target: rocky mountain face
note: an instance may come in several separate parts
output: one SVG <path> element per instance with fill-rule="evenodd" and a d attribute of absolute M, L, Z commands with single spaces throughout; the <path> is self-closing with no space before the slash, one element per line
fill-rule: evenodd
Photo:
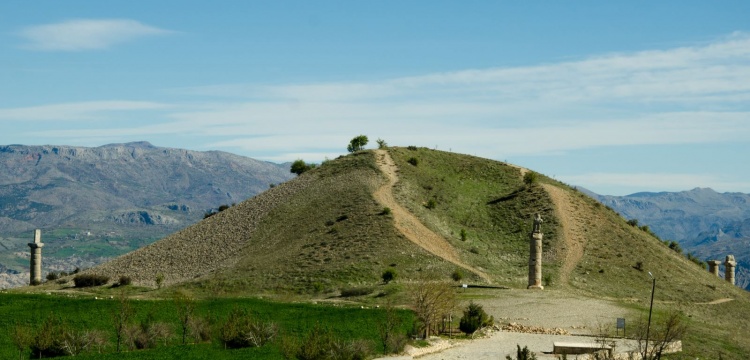
<path fill-rule="evenodd" d="M 238 203 L 292 177 L 288 164 L 275 164 L 217 151 L 202 152 L 153 146 L 145 141 L 125 144 L 112 144 L 94 148 L 63 146 L 32 146 L 16 145 L 0 146 L 0 269 L 5 274 L 25 271 L 28 264 L 26 243 L 30 241 L 33 229 L 42 228 L 46 266 L 63 270 L 77 266 L 98 263 L 97 259 L 115 256 L 146 244 L 196 222 L 221 205 Z"/>
<path fill-rule="evenodd" d="M 638 193 L 625 196 L 603 196 L 588 191 L 587 193 L 604 204 L 614 209 L 628 219 L 637 219 L 641 225 L 648 225 L 653 232 L 663 239 L 678 241 L 685 250 L 692 253 L 702 259 L 712 259 L 723 260 L 727 254 L 732 254 L 737 258 L 739 265 L 738 284 L 746 288 L 750 285 L 750 247 L 750 194 L 738 193 L 719 193 L 709 188 L 697 188 L 692 190 L 680 192 Z"/>

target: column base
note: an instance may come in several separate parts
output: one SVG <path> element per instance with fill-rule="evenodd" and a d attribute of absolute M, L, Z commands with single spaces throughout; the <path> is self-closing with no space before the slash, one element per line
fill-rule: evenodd
<path fill-rule="evenodd" d="M 545 288 L 541 285 L 530 285 L 526 288 L 528 289 L 535 290 L 542 290 Z"/>

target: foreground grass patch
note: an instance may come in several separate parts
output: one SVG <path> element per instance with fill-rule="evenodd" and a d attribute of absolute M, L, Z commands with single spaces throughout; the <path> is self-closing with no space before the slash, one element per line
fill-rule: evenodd
<path fill-rule="evenodd" d="M 114 353 L 114 334 L 112 316 L 118 305 L 118 299 L 96 300 L 92 298 L 74 298 L 58 295 L 36 295 L 0 294 L 0 359 L 18 359 L 18 353 L 14 348 L 9 334 L 17 322 L 34 328 L 39 326 L 50 315 L 58 316 L 75 329 L 98 329 L 106 332 L 110 338 L 110 345 L 104 349 L 105 354 L 88 353 L 77 357 L 83 359 L 212 359 L 257 358 L 264 359 L 283 359 L 277 342 L 263 347 L 232 350 L 225 350 L 217 343 L 181 346 L 178 331 L 178 315 L 172 300 L 135 300 L 131 302 L 135 311 L 135 323 L 149 316 L 172 327 L 173 333 L 166 345 L 150 350 L 141 350 L 118 354 Z M 337 338 L 344 340 L 359 339 L 369 341 L 377 352 L 383 352 L 379 346 L 378 323 L 385 316 L 382 310 L 328 305 L 298 304 L 280 303 L 246 298 L 242 299 L 225 299 L 203 300 L 197 302 L 197 314 L 210 317 L 218 321 L 224 319 L 231 310 L 236 307 L 247 309 L 257 318 L 277 323 L 283 336 L 302 338 L 315 327 L 329 328 Z M 406 332 L 412 322 L 412 314 L 407 311 L 397 311 L 398 316 L 402 319 L 402 332 Z"/>

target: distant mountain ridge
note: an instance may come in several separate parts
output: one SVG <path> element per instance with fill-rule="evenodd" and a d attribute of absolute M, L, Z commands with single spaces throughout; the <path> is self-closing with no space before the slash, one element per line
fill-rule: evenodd
<path fill-rule="evenodd" d="M 709 188 L 696 188 L 688 191 L 676 192 L 644 192 L 623 196 L 599 195 L 587 190 L 583 191 L 608 206 L 614 209 L 627 219 L 638 219 L 640 224 L 649 226 L 651 230 L 663 239 L 678 241 L 685 250 L 694 254 L 702 259 L 714 259 L 723 260 L 727 254 L 733 254 L 738 260 L 743 276 L 750 268 L 750 194 L 734 192 L 719 193 Z"/>
<path fill-rule="evenodd" d="M 56 252 L 64 249 L 72 240 L 88 242 L 61 252 L 75 254 L 106 247 L 101 243 L 112 242 L 120 249 L 105 251 L 102 255 L 111 256 L 127 251 L 180 229 L 201 219 L 205 213 L 223 204 L 238 203 L 292 177 L 288 164 L 274 164 L 219 151 L 204 152 L 154 146 L 146 141 L 91 147 L 44 145 L 38 146 L 12 145 L 0 146 L 0 249 L 6 250 L 0 256 L 0 263 L 10 269 L 18 269 L 23 261 L 12 258 L 11 252 L 23 252 L 28 233 L 37 227 L 43 229 L 46 256 L 54 258 Z M 65 234 L 59 229 L 69 229 Z"/>

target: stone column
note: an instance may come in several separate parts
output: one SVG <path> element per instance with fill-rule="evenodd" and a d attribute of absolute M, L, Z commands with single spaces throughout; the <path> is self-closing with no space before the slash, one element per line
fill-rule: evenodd
<path fill-rule="evenodd" d="M 541 231 L 541 226 L 542 220 L 540 215 L 536 214 L 534 221 L 534 226 L 531 234 L 530 235 L 530 246 L 529 269 L 529 276 L 528 289 L 538 289 L 540 290 L 544 288 L 542 284 L 542 246 L 543 234 Z"/>
<path fill-rule="evenodd" d="M 722 263 L 718 260 L 709 260 L 708 263 L 709 268 L 709 272 L 713 274 L 718 277 L 719 275 L 719 265 Z"/>
<path fill-rule="evenodd" d="M 735 285 L 735 270 L 736 264 L 737 264 L 733 255 L 727 255 L 725 261 L 724 266 L 725 264 L 725 280 L 733 285 Z"/>
<path fill-rule="evenodd" d="M 31 252 L 30 263 L 30 284 L 41 283 L 42 277 L 42 273 L 41 269 L 42 265 L 42 253 L 41 249 L 44 245 L 41 241 L 41 230 L 36 228 L 34 235 L 34 243 L 28 243 Z"/>

